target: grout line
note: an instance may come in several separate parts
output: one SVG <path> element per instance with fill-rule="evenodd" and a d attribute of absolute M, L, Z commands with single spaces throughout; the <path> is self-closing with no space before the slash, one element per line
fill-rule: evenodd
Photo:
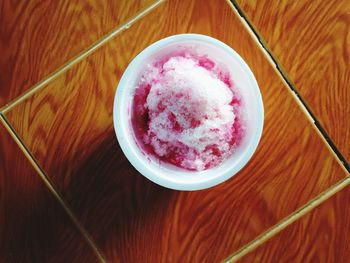
<path fill-rule="evenodd" d="M 20 138 L 16 133 L 14 129 L 3 114 L 0 112 L 0 123 L 2 123 L 16 143 L 25 156 L 31 164 L 50 191 L 58 201 L 80 232 L 85 239 L 93 250 L 100 261 L 101 262 L 105 263 L 106 261 L 104 257 L 95 244 L 88 233 L 80 223 L 74 214 L 58 193 L 53 186 L 53 184 L 36 161 L 30 152 L 27 148 L 23 143 Z"/>
<path fill-rule="evenodd" d="M 350 176 L 350 165 L 346 160 L 328 134 L 322 126 L 304 100 L 300 95 L 296 89 L 295 86 L 289 78 L 277 60 L 276 60 L 267 46 L 261 38 L 257 31 L 239 6 L 235 0 L 226 0 L 229 5 L 236 14 L 246 28 L 248 32 L 257 43 L 258 43 L 267 59 L 274 68 L 274 69 L 288 88 L 295 100 L 304 112 L 313 125 L 314 128 L 320 136 L 323 141 L 347 175 Z"/>
<path fill-rule="evenodd" d="M 18 97 L 13 100 L 0 109 L 0 113 L 1 112 L 5 113 L 35 93 L 59 75 L 71 68 L 74 65 L 90 54 L 120 33 L 129 28 L 138 20 L 144 16 L 148 13 L 154 8 L 166 0 L 158 0 L 153 3 L 128 21 L 124 24 L 113 31 L 109 33 L 103 37 L 94 44 L 78 55 L 71 60 L 64 64 L 55 71 L 42 80 L 36 84 L 31 88 Z"/>
<path fill-rule="evenodd" d="M 294 84 L 289 79 L 287 75 L 269 50 L 261 39 L 259 35 L 238 5 L 234 0 L 226 0 L 226 1 L 246 28 L 248 32 L 252 37 L 260 46 L 266 58 L 274 68 L 277 74 L 281 75 L 281 78 L 284 83 L 289 89 L 294 98 L 314 126 L 314 127 L 328 148 L 347 175 L 344 179 L 335 184 L 300 208 L 263 233 L 255 239 L 244 246 L 226 259 L 225 262 L 235 262 L 268 240 L 288 226 L 297 220 L 328 199 L 333 195 L 341 190 L 345 187 L 350 184 L 350 166 L 335 145 L 307 105 L 296 90 Z"/>
<path fill-rule="evenodd" d="M 0 122 L 2 122 L 17 144 L 49 189 L 66 211 L 71 219 L 96 253 L 101 262 L 106 262 L 100 251 L 91 239 L 88 233 L 80 224 L 73 213 L 56 191 L 47 177 L 44 172 L 36 162 L 32 155 L 20 139 L 3 114 L 29 97 L 59 75 L 67 70 L 114 37 L 128 28 L 139 19 L 145 15 L 165 0 L 158 0 L 126 23 L 107 35 L 80 54 L 51 74 L 47 78 L 35 85 L 21 96 L 15 99 L 0 109 Z M 337 160 L 343 167 L 346 172 L 350 175 L 350 167 L 347 162 L 316 118 L 294 87 L 294 86 L 264 43 L 252 25 L 234 0 L 230 4 L 229 0 L 226 0 L 231 7 L 239 16 L 251 35 L 260 45 L 265 56 L 274 67 L 277 72 L 281 75 L 283 81 L 290 89 L 298 103 L 305 112 L 310 121 L 315 125 L 316 129 L 329 148 L 335 155 Z M 347 177 L 331 187 L 303 207 L 297 210 L 292 214 L 275 225 L 271 228 L 243 247 L 224 261 L 231 262 L 238 260 L 257 247 L 306 214 L 346 186 L 350 184 L 350 177 Z"/>
<path fill-rule="evenodd" d="M 292 214 L 285 218 L 268 230 L 263 233 L 255 239 L 244 246 L 237 251 L 232 255 L 223 261 L 226 262 L 236 262 L 250 252 L 258 247 L 288 226 L 294 222 L 302 217 L 313 209 L 350 184 L 350 177 L 347 177 L 336 184 L 329 188 L 314 199 L 301 208 L 297 210 Z"/>

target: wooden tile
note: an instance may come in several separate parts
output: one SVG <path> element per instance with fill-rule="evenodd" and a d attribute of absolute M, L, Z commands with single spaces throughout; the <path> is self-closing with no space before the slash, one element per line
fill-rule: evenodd
<path fill-rule="evenodd" d="M 350 163 L 350 94 L 349 90 L 350 76 L 350 1 L 346 0 L 320 1 L 271 1 L 267 0 L 261 1 L 237 0 L 238 4 L 244 11 L 284 69 L 295 85 L 299 92 L 346 159 Z"/>
<path fill-rule="evenodd" d="M 280 262 L 310 262 L 344 263 L 349 261 L 350 253 L 350 210 L 348 206 L 350 198 L 350 188 L 349 186 L 325 202 L 288 227 L 268 241 L 245 256 L 238 262 L 276 262 L 276 258 Z"/>
<path fill-rule="evenodd" d="M 100 1 L 90 0 L 39 1 L 35 0 L 21 1 L 1 0 L 0 5 L 0 48 L 1 52 L 0 61 L 0 108 L 44 78 L 91 45 L 103 36 L 127 21 L 154 2 L 153 0 L 140 0 L 134 1 L 122 0 L 114 1 L 104 0 Z"/>
<path fill-rule="evenodd" d="M 53 196 L 12 138 L 0 121 L 0 254 L 1 262 L 99 262 L 93 251 L 67 215 L 64 210 Z"/>
<path fill-rule="evenodd" d="M 311 124 L 265 58 L 259 48 L 226 2 L 192 0 L 194 1 L 169 1 L 159 6 L 128 29 L 53 81 L 25 101 L 5 114 L 45 171 L 72 207 L 108 259 L 115 261 L 135 262 L 143 260 L 150 261 L 215 262 L 223 259 L 340 179 L 346 175 Z M 115 137 L 112 120 L 112 109 L 115 90 L 122 73 L 133 57 L 152 42 L 169 35 L 184 32 L 194 32 L 213 36 L 229 44 L 243 56 L 251 67 L 260 85 L 265 106 L 265 125 L 262 139 L 257 151 L 250 163 L 236 176 L 220 186 L 198 192 L 182 192 L 169 190 L 153 184 L 135 171 L 121 152 Z"/>

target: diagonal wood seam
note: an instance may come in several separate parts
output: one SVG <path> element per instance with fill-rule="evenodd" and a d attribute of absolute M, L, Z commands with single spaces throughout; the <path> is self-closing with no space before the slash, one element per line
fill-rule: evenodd
<path fill-rule="evenodd" d="M 18 97 L 9 102 L 4 106 L 0 108 L 0 112 L 5 113 L 35 93 L 55 78 L 69 69 L 82 60 L 87 56 L 92 53 L 113 38 L 129 28 L 137 21 L 166 0 L 157 0 L 149 6 L 138 13 L 138 14 L 116 29 L 108 33 L 93 44 L 85 50 L 80 53 L 71 59 L 70 59 L 55 71 L 50 74 L 34 85 Z"/>
<path fill-rule="evenodd" d="M 29 161 L 37 173 L 49 190 L 59 202 L 75 225 L 93 250 L 100 261 L 101 262 L 106 262 L 106 260 L 88 233 L 80 223 L 72 211 L 54 188 L 52 183 L 41 168 L 14 129 L 6 118 L 4 114 L 18 104 L 37 92 L 48 83 L 62 73 L 66 71 L 107 42 L 131 26 L 138 20 L 147 14 L 165 0 L 158 0 L 140 12 L 124 24 L 120 26 L 100 39 L 84 51 L 79 54 L 68 61 L 56 70 L 40 81 L 21 95 L 5 105 L 4 107 L 0 108 L 0 125 L 3 125 L 22 152 Z"/>
<path fill-rule="evenodd" d="M 296 101 L 302 109 L 324 142 L 346 173 L 347 177 L 336 184 L 284 219 L 227 258 L 225 261 L 230 262 L 234 262 L 256 248 L 289 225 L 303 216 L 345 187 L 350 184 L 350 172 L 349 165 L 329 137 L 295 89 L 294 86 L 282 69 L 280 65 L 263 42 L 243 12 L 239 8 L 236 2 L 234 6 L 229 0 L 225 0 L 240 20 L 254 40 L 255 40 L 267 59 L 273 67 Z M 114 37 L 128 28 L 138 20 L 160 4 L 166 0 L 158 0 L 142 11 L 130 20 L 113 31 L 107 34 L 84 51 L 64 64 L 55 71 L 21 95 L 10 102 L 0 109 L 0 121 L 8 131 L 26 157 L 52 193 L 64 208 L 71 219 L 96 253 L 101 262 L 106 262 L 101 253 L 90 237 L 86 230 L 80 224 L 71 210 L 65 203 L 54 188 L 48 177 L 45 174 L 9 123 L 4 115 L 9 110 L 26 99 L 39 90 L 56 77 L 67 70 Z"/>
<path fill-rule="evenodd" d="M 223 261 L 226 262 L 236 262 L 250 252 L 267 241 L 288 226 L 308 213 L 313 209 L 327 200 L 332 196 L 350 184 L 350 166 L 338 149 L 327 133 L 323 128 L 320 123 L 315 117 L 302 98 L 296 90 L 294 85 L 275 57 L 273 55 L 261 38 L 256 29 L 255 30 L 247 17 L 239 7 L 233 0 L 234 4 L 228 0 L 226 1 L 236 15 L 238 16 L 242 23 L 263 52 L 263 53 L 290 92 L 309 120 L 329 150 L 340 165 L 346 174 L 346 177 L 335 184 L 316 197 L 312 199 L 306 204 L 279 222 L 250 242 L 239 249 Z"/>
<path fill-rule="evenodd" d="M 46 186 L 66 212 L 73 223 L 78 229 L 78 230 L 82 235 L 92 249 L 96 255 L 100 262 L 105 263 L 106 261 L 99 249 L 85 229 L 81 224 L 70 208 L 61 197 L 54 187 L 52 182 L 46 175 L 43 170 L 35 160 L 34 158 L 27 148 L 23 143 L 21 139 L 17 134 L 14 129 L 4 115 L 0 112 L 0 125 L 3 125 L 15 142 L 19 148 L 28 160 Z"/>
<path fill-rule="evenodd" d="M 283 219 L 278 223 L 241 248 L 233 254 L 227 258 L 224 262 L 235 262 L 237 261 L 256 248 L 264 243 L 294 222 L 299 219 L 324 202 L 338 192 L 350 184 L 350 177 L 346 177 L 335 184 L 319 195 L 315 198 L 310 201 L 304 206 L 300 208 L 294 212 L 290 215 Z"/>
<path fill-rule="evenodd" d="M 350 165 L 346 160 L 328 134 L 317 119 L 310 108 L 302 97 L 298 92 L 294 83 L 290 79 L 288 75 L 279 62 L 273 55 L 271 51 L 267 46 L 265 42 L 260 35 L 257 29 L 255 29 L 247 16 L 235 1 L 236 0 L 226 0 L 227 3 L 231 8 L 253 39 L 258 45 L 265 57 L 273 67 L 276 73 L 282 81 L 285 86 L 294 99 L 307 117 L 311 123 L 313 127 L 319 135 L 329 150 L 334 156 L 336 160 L 340 165 L 347 175 L 350 176 Z"/>

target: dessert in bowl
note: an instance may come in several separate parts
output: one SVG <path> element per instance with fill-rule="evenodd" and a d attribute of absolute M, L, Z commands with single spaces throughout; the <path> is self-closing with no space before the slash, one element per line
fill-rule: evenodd
<path fill-rule="evenodd" d="M 119 83 L 115 97 L 113 117 L 118 141 L 124 153 L 133 166 L 142 174 L 154 182 L 166 187 L 179 190 L 199 190 L 219 184 L 236 174 L 251 158 L 259 142 L 263 126 L 263 106 L 260 91 L 252 72 L 240 56 L 227 45 L 211 37 L 195 34 L 181 34 L 162 39 L 143 50 L 128 66 Z"/>

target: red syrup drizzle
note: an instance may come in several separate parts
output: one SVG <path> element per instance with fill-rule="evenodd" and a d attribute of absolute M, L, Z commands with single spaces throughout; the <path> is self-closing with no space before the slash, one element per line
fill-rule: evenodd
<path fill-rule="evenodd" d="M 159 156 L 155 151 L 152 145 L 145 139 L 145 135 L 151 138 L 155 137 L 156 135 L 149 132 L 149 112 L 146 105 L 148 95 L 149 95 L 152 83 L 142 83 L 141 80 L 135 91 L 131 112 L 131 122 L 137 143 L 142 149 L 144 153 L 151 155 L 164 162 L 169 163 L 186 170 L 195 170 L 183 166 L 182 164 L 185 159 L 186 154 L 189 150 L 188 146 L 180 142 L 179 142 L 174 146 L 170 147 L 164 156 Z M 245 133 L 244 123 L 242 119 L 242 102 L 238 91 L 234 88 L 231 77 L 229 73 L 217 68 L 215 62 L 205 56 L 197 57 L 190 55 L 190 58 L 198 60 L 198 65 L 215 74 L 217 78 L 221 80 L 231 91 L 233 95 L 232 101 L 228 104 L 232 106 L 235 117 L 234 123 L 230 129 L 230 137 L 229 144 L 233 149 L 239 146 Z M 215 143 L 206 147 L 204 151 L 210 151 L 214 158 L 220 158 L 223 154 Z M 178 124 L 174 115 L 169 115 L 168 118 L 172 125 L 172 130 L 176 133 L 182 132 L 183 128 Z M 170 56 L 158 61 L 152 65 L 159 69 L 160 74 L 164 74 L 163 66 L 173 56 Z M 211 168 L 219 164 L 216 160 L 205 163 L 205 169 Z M 191 128 L 194 128 L 201 124 L 200 120 L 191 119 Z M 161 103 L 157 106 L 160 111 L 165 109 Z M 188 54 L 175 55 L 177 56 L 188 57 Z M 160 144 L 167 143 L 158 140 Z M 153 84 L 157 82 L 155 78 Z"/>

